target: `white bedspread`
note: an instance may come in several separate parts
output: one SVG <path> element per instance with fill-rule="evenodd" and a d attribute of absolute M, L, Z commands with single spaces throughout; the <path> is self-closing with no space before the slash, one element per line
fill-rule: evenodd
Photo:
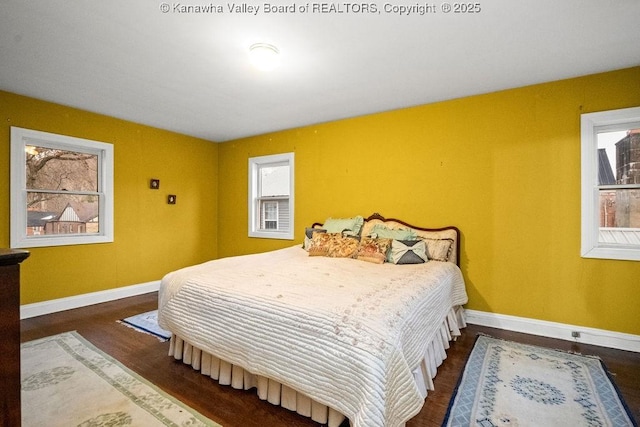
<path fill-rule="evenodd" d="M 310 257 L 298 246 L 266 253 L 220 259 L 170 273 L 163 278 L 159 295 L 159 323 L 191 344 L 253 373 L 272 378 L 346 415 L 354 427 L 391 427 L 401 425 L 420 411 L 425 399 L 417 387 L 412 374 L 451 308 L 468 302 L 463 279 L 458 267 L 451 263 L 431 261 L 415 265 L 376 264 L 345 258 Z"/>

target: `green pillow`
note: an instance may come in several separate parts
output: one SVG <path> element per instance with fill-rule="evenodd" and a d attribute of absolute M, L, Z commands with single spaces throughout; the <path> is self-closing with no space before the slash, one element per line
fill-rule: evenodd
<path fill-rule="evenodd" d="M 371 230 L 370 235 L 377 238 L 388 238 L 396 240 L 417 240 L 418 237 L 416 232 L 412 230 L 406 229 L 391 229 L 381 224 L 375 224 Z"/>
<path fill-rule="evenodd" d="M 355 236 L 359 235 L 361 229 L 364 223 L 364 218 L 361 216 L 356 216 L 352 218 L 327 218 L 322 227 L 324 229 L 329 233 L 341 233 L 344 231 L 346 235 L 351 235 Z"/>

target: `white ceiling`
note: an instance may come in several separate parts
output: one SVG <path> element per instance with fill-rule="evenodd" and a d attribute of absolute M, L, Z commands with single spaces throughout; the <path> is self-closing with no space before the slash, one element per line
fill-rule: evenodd
<path fill-rule="evenodd" d="M 375 3 L 379 14 L 347 12 L 347 3 L 333 3 L 345 13 L 312 13 L 313 1 L 286 0 L 234 2 L 229 0 L 185 0 L 185 4 L 168 0 L 169 12 L 163 14 L 161 0 L 0 0 L 0 89 L 219 142 L 262 133 L 565 78 L 640 65 L 640 0 L 487 0 L 479 2 L 481 12 L 474 14 L 443 13 L 440 0 L 433 4 L 408 1 L 403 5 L 429 4 L 437 13 L 407 16 L 384 12 L 384 0 Z M 282 54 L 280 67 L 268 73 L 260 73 L 249 66 L 248 47 L 257 41 L 275 44 Z M 222 6 L 222 13 L 180 13 L 177 5 Z M 229 12 L 229 5 L 261 6 L 257 15 Z M 293 13 L 265 13 L 264 4 L 296 6 Z M 310 12 L 304 13 L 299 7 L 309 4 Z"/>

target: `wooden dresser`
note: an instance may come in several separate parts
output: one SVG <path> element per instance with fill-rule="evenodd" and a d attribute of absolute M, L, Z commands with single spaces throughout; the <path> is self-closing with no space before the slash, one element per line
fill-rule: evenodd
<path fill-rule="evenodd" d="M 0 338 L 0 427 L 15 427 L 21 425 L 21 400 L 20 351 L 20 263 L 29 256 L 29 252 L 20 250 L 0 249 L 0 330 L 3 334 Z"/>

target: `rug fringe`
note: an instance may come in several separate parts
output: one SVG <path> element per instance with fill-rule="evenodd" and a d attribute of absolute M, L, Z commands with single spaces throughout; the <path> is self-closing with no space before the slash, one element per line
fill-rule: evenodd
<path fill-rule="evenodd" d="M 161 342 L 166 342 L 169 340 L 167 339 L 159 336 L 146 330 L 139 328 L 121 320 L 117 320 L 116 322 L 121 324 L 129 328 L 142 333 L 153 336 Z"/>
<path fill-rule="evenodd" d="M 512 339 L 507 339 L 498 337 L 482 332 L 477 332 L 476 339 L 480 336 L 482 336 L 502 341 L 507 341 L 516 342 L 525 345 L 542 347 L 554 350 L 559 352 L 581 356 L 598 360 L 602 362 L 602 358 L 596 355 L 584 354 L 580 352 L 572 350 L 561 349 L 556 347 L 548 347 L 544 345 L 529 344 L 520 342 Z"/>

